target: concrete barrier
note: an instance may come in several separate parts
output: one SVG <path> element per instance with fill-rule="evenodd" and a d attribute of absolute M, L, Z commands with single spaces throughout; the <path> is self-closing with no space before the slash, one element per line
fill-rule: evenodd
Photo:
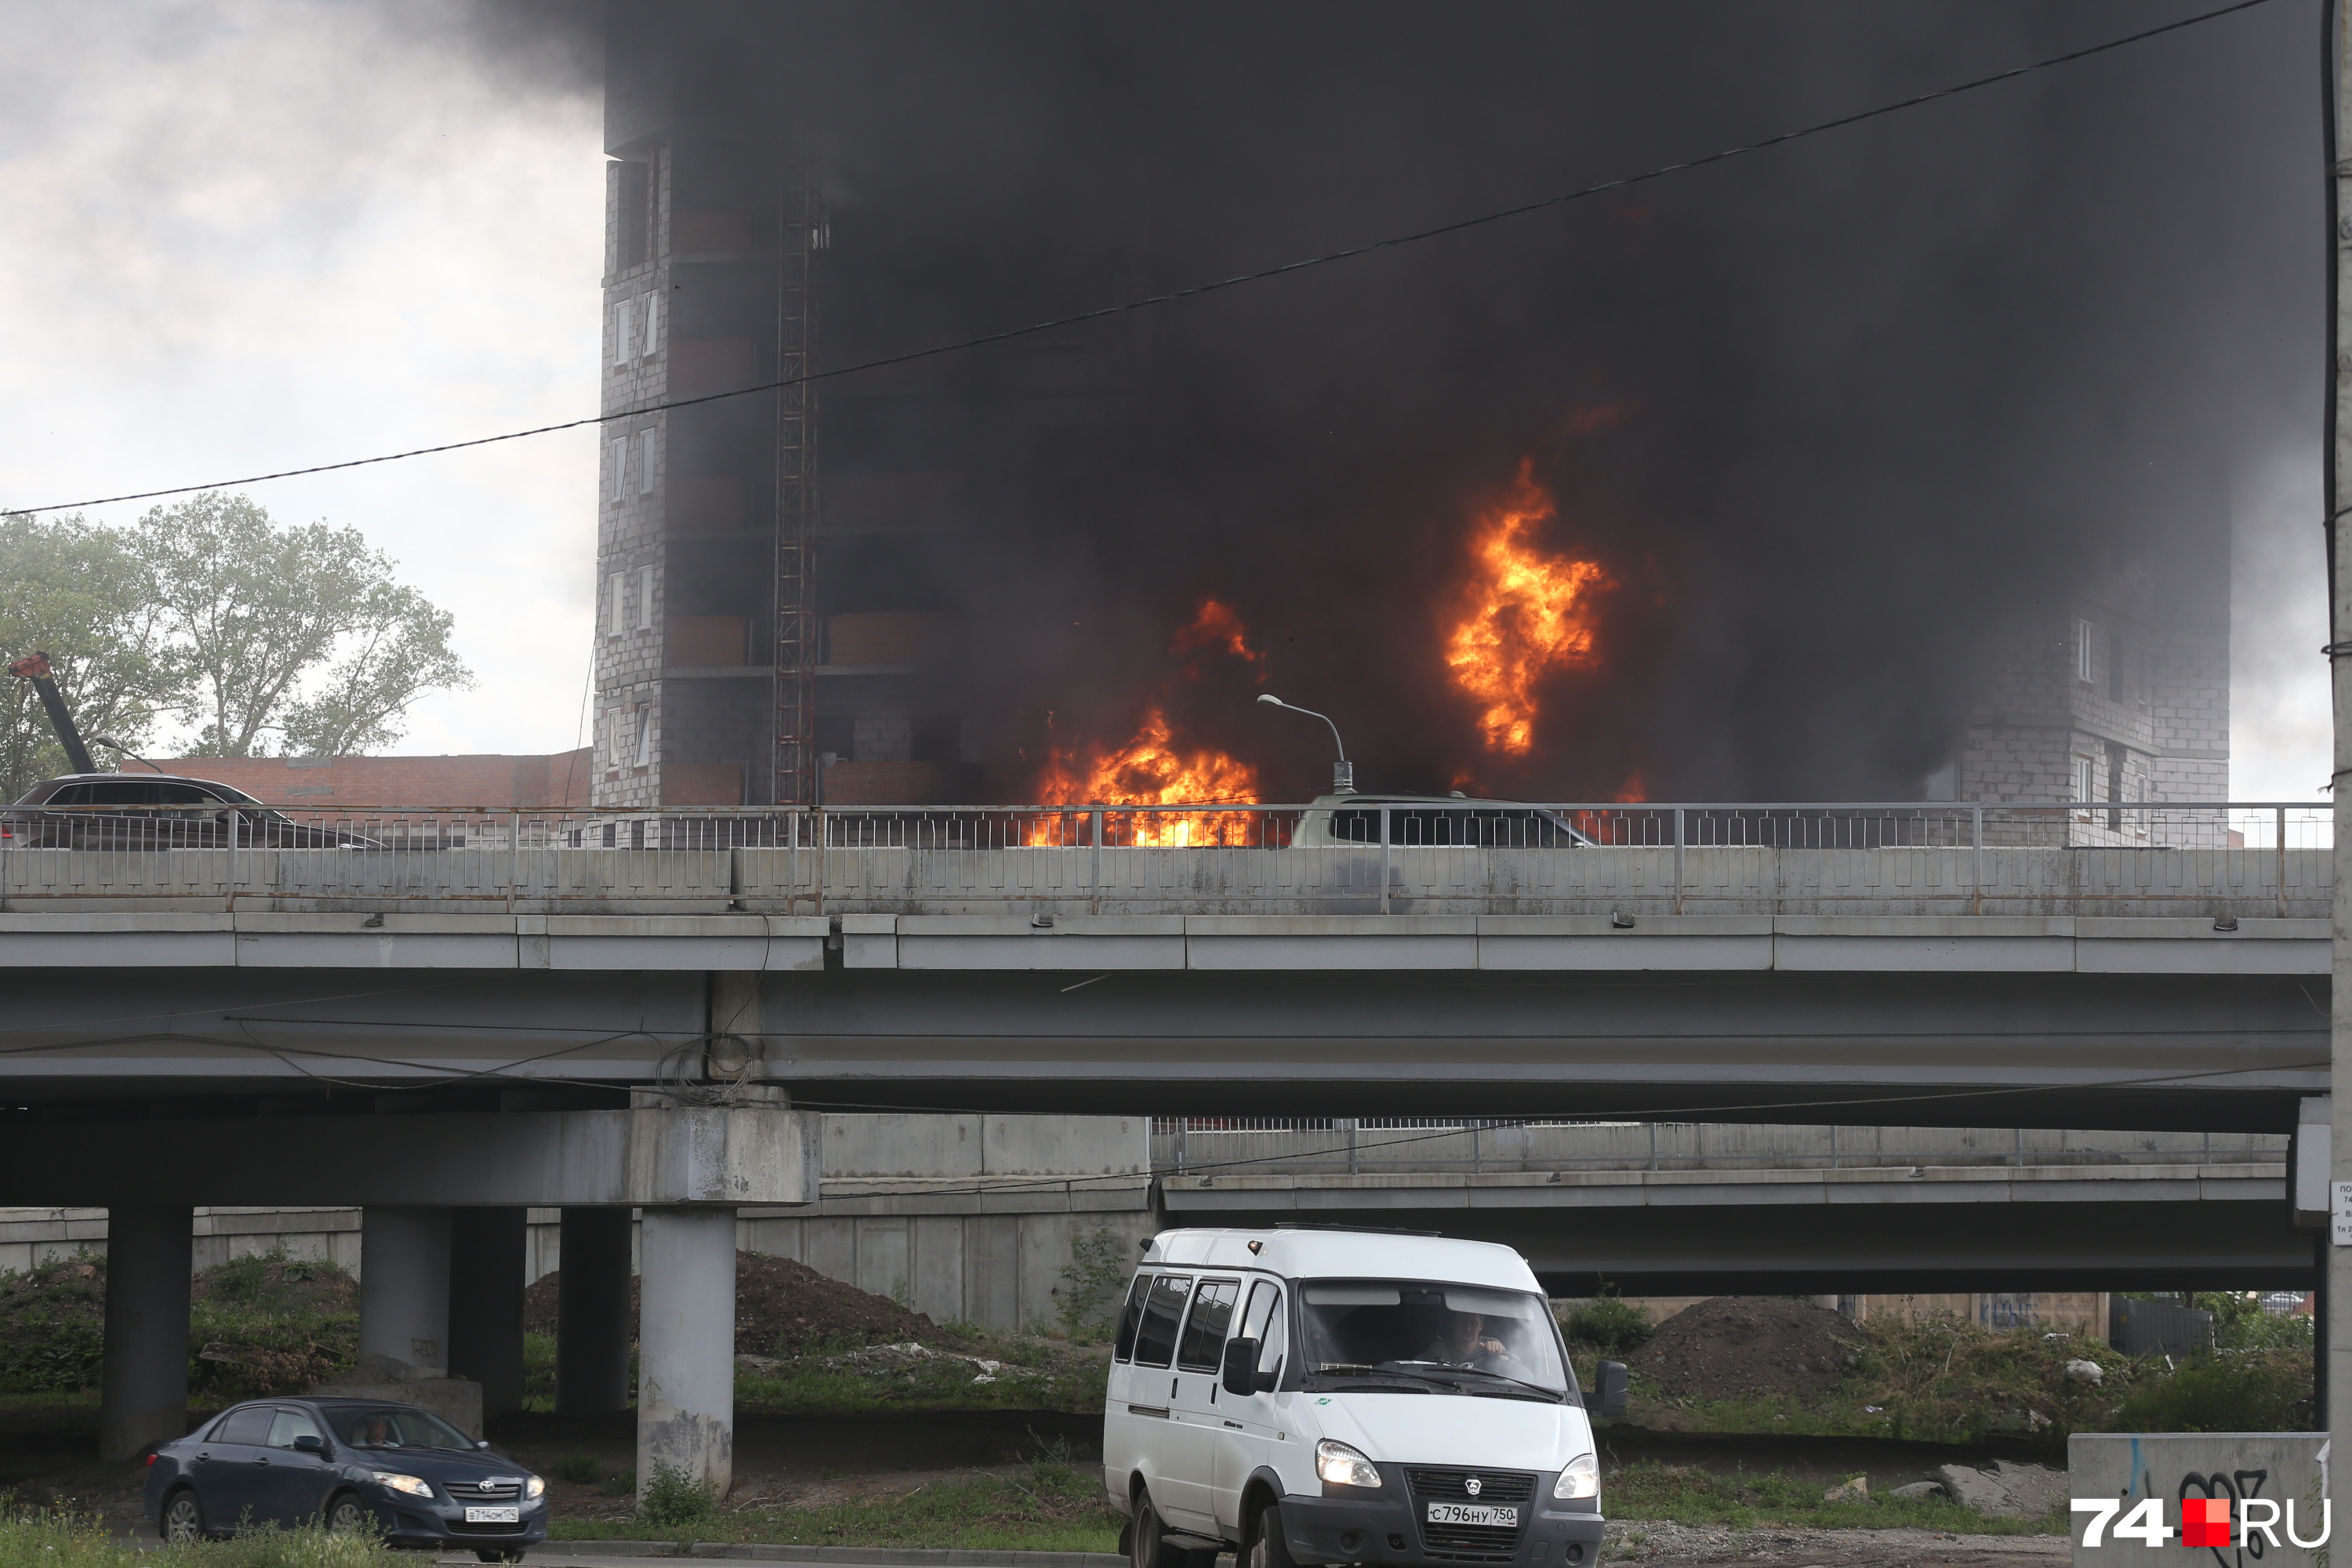
<path fill-rule="evenodd" d="M 2069 1485 L 2075 1502 L 2114 1501 L 2115 1510 L 2081 1509 L 2072 1514 L 2073 1562 L 2080 1568 L 2117 1568 L 2184 1563 L 2189 1539 L 2183 1529 L 2183 1500 L 2226 1500 L 2230 1505 L 2228 1546 L 2215 1549 L 2215 1561 L 2230 1568 L 2258 1563 L 2262 1568 L 2298 1568 L 2327 1563 L 2332 1509 L 2327 1502 L 2327 1435 L 2312 1433 L 2076 1434 L 2069 1439 Z M 2171 1532 L 2152 1542 L 2136 1531 L 2118 1539 L 2116 1530 L 2137 1521 Z M 2247 1546 L 2246 1526 L 2254 1525 L 2255 1543 Z"/>

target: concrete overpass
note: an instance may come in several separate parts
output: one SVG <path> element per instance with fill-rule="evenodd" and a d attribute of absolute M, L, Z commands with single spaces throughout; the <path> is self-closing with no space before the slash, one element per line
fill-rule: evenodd
<path fill-rule="evenodd" d="M 369 1278 L 413 1282 L 362 1302 L 362 1342 L 413 1371 L 451 1365 L 438 1326 L 486 1367 L 519 1355 L 519 1323 L 449 1321 L 453 1301 L 488 1300 L 457 1264 L 518 1277 L 530 1206 L 562 1210 L 566 1408 L 619 1408 L 631 1208 L 648 1262 L 639 1475 L 667 1462 L 723 1484 L 731 1440 L 731 1261 L 740 1208 L 815 1204 L 803 1163 L 730 1161 L 725 1147 L 806 1147 L 811 1108 L 1367 1116 L 1388 1111 L 2282 1132 L 2326 1082 L 2330 856 L 2275 807 L 2273 843 L 2242 847 L 2225 814 L 2184 807 L 1561 808 L 1597 844 L 1411 843 L 1431 823 L 1381 810 L 1349 824 L 1298 807 L 1215 813 L 916 811 L 584 817 L 455 813 L 335 823 L 358 837 L 338 849 L 253 848 L 230 813 L 225 839 L 145 849 L 0 851 L 0 958 L 12 1004 L 0 1028 L 0 1204 L 115 1204 L 106 1444 L 118 1453 L 173 1426 L 184 1394 L 184 1285 L 193 1205 L 361 1205 Z M 1623 1212 L 1706 1207 L 1790 1247 L 1811 1215 L 1893 1213 L 1911 1183 L 1836 1170 L 1824 1176 L 1699 1183 L 1725 1201 L 1678 1205 L 1664 1177 L 1532 1184 L 1581 1195 L 1572 1258 L 1558 1226 L 1525 1244 L 1557 1270 L 1605 1257 L 1629 1282 L 1672 1272 Z M 1501 1233 L 1561 1208 L 1479 1173 L 1423 1186 Z M 1324 1202 L 1297 1175 L 1253 1198 L 1268 1216 Z M 2189 1203 L 2228 1205 L 2242 1176 L 2181 1176 L 2175 1163 L 2140 1179 L 2216 1184 Z M 1980 1242 L 1944 1203 L 1956 1256 L 1997 1258 L 1997 1226 Z M 2011 1214 L 2045 1189 L 2014 1173 L 2000 1182 Z M 580 1157 L 624 1125 L 634 1154 Z"/>
<path fill-rule="evenodd" d="M 2279 1135 L 1964 1128 L 1690 1124 L 1416 1126 L 1397 1123 L 1230 1130 L 1213 1122 L 1155 1137 L 1161 1208 L 1171 1224 L 1330 1224 L 1430 1229 L 1513 1245 L 1558 1294 L 1588 1294 L 1601 1279 L 1629 1293 L 1660 1295 L 2316 1288 L 2315 1232 L 2294 1226 L 2287 1205 L 2288 1138 Z"/>

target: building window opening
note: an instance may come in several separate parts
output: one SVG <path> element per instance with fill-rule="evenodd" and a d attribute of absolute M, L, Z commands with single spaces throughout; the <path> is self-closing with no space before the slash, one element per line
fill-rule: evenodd
<path fill-rule="evenodd" d="M 2075 624 L 2076 678 L 2080 683 L 2095 686 L 2096 661 L 2095 648 L 2096 627 L 2089 620 L 2078 619 Z"/>
<path fill-rule="evenodd" d="M 654 455 L 657 432 L 652 426 L 639 432 L 638 491 L 641 495 L 651 495 L 654 490 Z"/>
<path fill-rule="evenodd" d="M 617 510 L 623 503 L 627 443 L 626 437 L 608 442 L 609 489 L 612 498 L 611 504 Z"/>
<path fill-rule="evenodd" d="M 630 352 L 632 332 L 633 301 L 627 299 L 617 300 L 614 308 L 614 344 L 612 363 L 617 368 L 625 367 L 632 356 Z"/>
<path fill-rule="evenodd" d="M 658 292 L 648 292 L 642 300 L 643 324 L 639 350 L 639 356 L 649 358 L 657 353 L 662 298 Z"/>
<path fill-rule="evenodd" d="M 615 170 L 615 269 L 622 270 L 644 265 L 650 259 L 653 205 L 652 164 L 644 161 L 621 161 Z"/>
<path fill-rule="evenodd" d="M 625 630 L 625 574 L 614 573 L 610 575 L 609 616 L 607 626 L 607 636 L 615 638 L 622 637 Z"/>
<path fill-rule="evenodd" d="M 656 572 L 653 566 L 645 566 L 640 571 L 639 613 L 636 628 L 642 631 L 652 630 L 655 625 L 655 592 Z"/>
<path fill-rule="evenodd" d="M 649 768 L 653 754 L 653 739 L 650 704 L 637 704 L 635 710 L 635 766 L 639 769 Z"/>
<path fill-rule="evenodd" d="M 2116 808 L 2127 799 L 2128 750 L 2120 743 L 2109 742 L 2106 747 L 2107 782 L 2106 796 L 2112 806 L 2107 815 L 2107 826 L 2111 832 L 2121 832 L 2123 826 L 2123 812 Z"/>
<path fill-rule="evenodd" d="M 2094 800 L 2094 763 L 2090 756 L 2078 754 L 2073 760 L 2073 797 L 2077 803 L 2088 804 Z M 2082 820 L 2089 821 L 2089 812 L 2078 813 Z"/>

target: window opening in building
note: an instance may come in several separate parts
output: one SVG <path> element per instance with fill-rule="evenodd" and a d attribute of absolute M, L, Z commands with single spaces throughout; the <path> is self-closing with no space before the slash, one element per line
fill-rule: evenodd
<path fill-rule="evenodd" d="M 621 767 L 623 759 L 622 710 L 618 706 L 606 710 L 605 740 L 606 761 L 608 767 L 616 770 Z"/>
<path fill-rule="evenodd" d="M 625 574 L 616 572 L 610 575 L 609 614 L 607 635 L 613 637 L 622 637 L 625 630 Z"/>
<path fill-rule="evenodd" d="M 627 443 L 625 437 L 608 443 L 608 457 L 612 505 L 617 509 L 623 503 Z"/>
<path fill-rule="evenodd" d="M 615 172 L 615 270 L 644 265 L 650 258 L 653 201 L 652 164 L 643 161 L 621 161 Z"/>
<path fill-rule="evenodd" d="M 642 769 L 649 766 L 652 760 L 653 743 L 650 704 L 637 704 L 635 710 L 635 766 Z"/>
<path fill-rule="evenodd" d="M 2074 760 L 2073 798 L 2079 803 L 2090 803 L 2094 798 L 2094 764 L 2091 756 L 2076 755 Z M 2078 814 L 2082 820 L 2089 821 L 2089 813 Z"/>
<path fill-rule="evenodd" d="M 633 300 L 625 298 L 614 304 L 614 331 L 613 363 L 615 367 L 625 366 L 632 356 L 630 352 Z"/>
<path fill-rule="evenodd" d="M 650 495 L 654 489 L 654 457 L 656 431 L 649 426 L 639 433 L 639 480 L 638 490 L 641 495 Z"/>
<path fill-rule="evenodd" d="M 2110 700 L 2120 705 L 2129 697 L 2127 676 L 2136 660 L 2137 649 L 2130 645 L 2119 643 L 2109 660 L 2107 695 Z"/>
<path fill-rule="evenodd" d="M 640 572 L 639 614 L 637 625 L 639 630 L 651 630 L 655 625 L 655 567 L 646 565 Z"/>
<path fill-rule="evenodd" d="M 2094 647 L 2096 632 L 2095 625 L 2087 620 L 2077 619 L 2076 624 L 2075 648 L 2076 654 L 2076 673 L 2078 681 L 2086 684 L 2095 684 L 2095 658 Z"/>
<path fill-rule="evenodd" d="M 643 296 L 642 307 L 644 319 L 639 353 L 641 357 L 651 357 L 657 353 L 661 312 L 662 296 L 655 291 Z"/>
<path fill-rule="evenodd" d="M 2116 806 L 2126 800 L 2128 763 L 2128 750 L 2121 744 L 2110 742 L 2106 745 L 2107 778 L 2107 799 Z M 2123 826 L 2121 810 L 2110 808 L 2106 825 L 2111 832 L 2120 832 Z"/>

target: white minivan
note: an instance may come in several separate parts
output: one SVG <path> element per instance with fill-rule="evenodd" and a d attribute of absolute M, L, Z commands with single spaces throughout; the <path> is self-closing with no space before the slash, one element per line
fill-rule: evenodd
<path fill-rule="evenodd" d="M 1234 1552 L 1241 1568 L 1289 1568 L 1289 1564 L 1513 1564 L 1524 1568 L 1575 1568 L 1596 1562 L 1602 1535 L 1598 1465 L 1587 1409 L 1622 1414 L 1626 1370 L 1604 1361 L 1591 1403 L 1579 1389 L 1546 1296 L 1523 1258 L 1502 1245 L 1398 1233 L 1282 1227 L 1265 1230 L 1175 1229 L 1151 1240 L 1123 1306 L 1109 1377 L 1104 1437 L 1106 1489 L 1130 1518 L 1122 1544 L 1136 1568 L 1213 1568 L 1216 1552 Z"/>

